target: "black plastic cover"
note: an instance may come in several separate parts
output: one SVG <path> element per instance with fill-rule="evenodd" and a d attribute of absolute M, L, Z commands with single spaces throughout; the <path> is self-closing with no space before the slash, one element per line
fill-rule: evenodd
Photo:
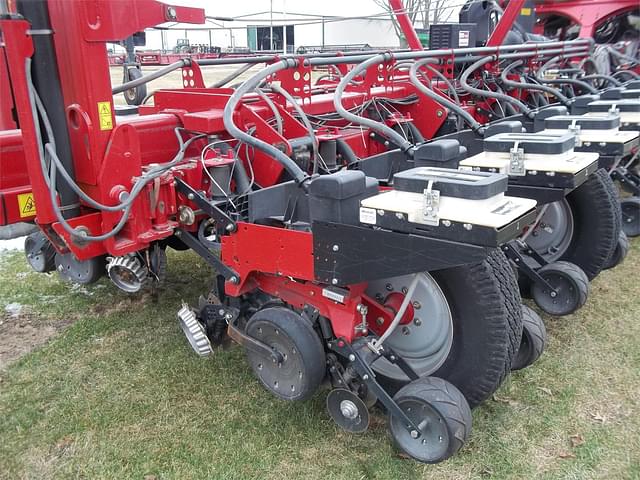
<path fill-rule="evenodd" d="M 572 100 L 571 105 L 571 114 L 583 114 L 589 112 L 589 104 L 600 99 L 599 95 L 595 94 L 591 94 L 589 95 L 582 95 L 577 97 Z"/>
<path fill-rule="evenodd" d="M 508 184 L 508 176 L 503 174 L 481 172 L 461 171 L 432 167 L 417 167 L 394 175 L 394 186 L 396 190 L 408 192 L 423 193 L 428 187 L 429 181 L 433 181 L 433 189 L 439 190 L 441 195 L 445 196 L 478 200 L 489 198 L 506 191 Z"/>
<path fill-rule="evenodd" d="M 422 144 L 417 147 L 413 156 L 415 167 L 439 167 L 457 169 L 460 160 L 466 158 L 467 149 L 454 139 L 444 139 Z"/>
<path fill-rule="evenodd" d="M 563 115 L 567 115 L 569 110 L 564 106 L 550 106 L 542 109 L 536 112 L 534 118 L 534 127 L 533 131 L 536 132 L 543 130 L 545 127 L 544 120 L 549 117 Z"/>
<path fill-rule="evenodd" d="M 619 100 L 603 100 L 592 102 L 588 106 L 590 112 L 604 112 L 609 111 L 613 106 L 621 112 L 640 112 L 640 99 L 621 99 Z"/>
<path fill-rule="evenodd" d="M 550 129 L 566 129 L 573 124 L 580 126 L 581 129 L 586 130 L 608 130 L 620 127 L 620 115 L 606 114 L 605 115 L 599 116 L 567 115 L 550 117 L 545 119 L 545 128 Z"/>
<path fill-rule="evenodd" d="M 361 193 L 365 190 L 365 172 L 354 170 L 344 170 L 332 174 L 319 176 L 313 179 L 310 184 L 309 189 L 310 194 L 321 197 L 325 197 L 335 199 L 344 199 L 352 197 Z"/>
<path fill-rule="evenodd" d="M 624 89 L 624 87 L 616 87 L 605 90 L 600 94 L 600 98 L 603 100 L 613 100 L 622 98 L 622 93 Z"/>
<path fill-rule="evenodd" d="M 575 136 L 570 133 L 565 133 L 556 135 L 539 133 L 503 133 L 495 135 L 484 140 L 484 150 L 488 152 L 501 152 L 508 153 L 513 148 L 515 143 L 518 142 L 518 148 L 522 148 L 525 153 L 536 154 L 560 154 L 571 150 L 575 145 Z"/>
<path fill-rule="evenodd" d="M 487 138 L 500 133 L 521 133 L 523 130 L 523 126 L 521 122 L 517 121 L 504 121 L 490 125 L 485 129 L 484 134 L 485 138 Z"/>
<path fill-rule="evenodd" d="M 629 99 L 640 99 L 640 86 L 636 87 L 638 88 L 632 89 L 627 89 L 622 92 L 622 98 Z"/>

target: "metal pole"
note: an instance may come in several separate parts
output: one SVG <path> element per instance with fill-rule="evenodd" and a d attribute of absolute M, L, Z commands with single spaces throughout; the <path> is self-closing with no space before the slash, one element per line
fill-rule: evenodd
<path fill-rule="evenodd" d="M 283 53 L 286 54 L 288 53 L 287 48 L 287 28 L 286 24 L 282 24 L 283 32 Z M 282 15 L 283 19 L 286 19 L 286 4 L 285 0 L 283 0 L 282 9 Z"/>
<path fill-rule="evenodd" d="M 325 18 L 323 15 L 321 19 L 322 31 L 322 47 L 324 50 L 325 42 Z"/>
<path fill-rule="evenodd" d="M 273 0 L 270 0 L 270 51 L 274 51 L 273 36 Z"/>

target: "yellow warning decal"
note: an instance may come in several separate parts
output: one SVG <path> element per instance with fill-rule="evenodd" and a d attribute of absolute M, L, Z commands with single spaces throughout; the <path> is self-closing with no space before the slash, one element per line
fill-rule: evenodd
<path fill-rule="evenodd" d="M 113 122 L 111 108 L 111 103 L 107 101 L 105 102 L 98 102 L 98 108 L 99 118 L 100 130 L 109 130 L 113 129 Z"/>
<path fill-rule="evenodd" d="M 532 13 L 532 9 L 530 8 L 522 8 L 521 11 L 521 15 L 524 16 L 530 16 Z"/>
<path fill-rule="evenodd" d="M 36 216 L 36 208 L 35 203 L 32 192 L 24 193 L 17 196 L 19 208 L 19 213 L 21 218 L 27 217 Z"/>

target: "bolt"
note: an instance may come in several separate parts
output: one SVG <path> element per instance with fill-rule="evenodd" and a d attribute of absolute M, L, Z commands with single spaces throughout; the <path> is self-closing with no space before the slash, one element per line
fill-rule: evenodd
<path fill-rule="evenodd" d="M 409 328 L 405 326 L 405 327 L 402 328 L 402 331 L 403 335 L 410 335 L 411 332 Z"/>
<path fill-rule="evenodd" d="M 384 319 L 381 317 L 377 317 L 376 321 L 377 325 L 382 326 L 384 323 Z"/>
<path fill-rule="evenodd" d="M 438 110 L 436 113 L 437 117 L 439 117 L 439 118 L 443 116 L 443 114 L 444 114 L 442 110 Z"/>
<path fill-rule="evenodd" d="M 467 223 L 466 223 L 463 225 L 464 229 L 465 229 L 469 231 L 473 228 L 471 224 Z"/>
<path fill-rule="evenodd" d="M 351 362 L 355 361 L 355 356 L 354 354 L 350 354 L 348 358 Z"/>
<path fill-rule="evenodd" d="M 235 231 L 236 227 L 233 223 L 228 223 L 225 228 L 227 232 L 231 232 Z"/>
<path fill-rule="evenodd" d="M 188 199 L 190 200 L 194 200 L 195 196 L 193 193 L 189 193 L 187 196 Z"/>
<path fill-rule="evenodd" d="M 335 252 L 339 251 L 339 245 L 335 244 L 334 244 L 332 248 L 333 251 Z"/>
<path fill-rule="evenodd" d="M 420 302 L 416 301 L 413 302 L 413 307 L 416 309 L 420 309 L 421 307 L 421 306 Z"/>
<path fill-rule="evenodd" d="M 450 227 L 451 225 L 451 221 L 447 220 L 443 220 L 442 222 L 445 227 Z"/>
<path fill-rule="evenodd" d="M 418 431 L 414 430 L 411 430 L 410 434 L 412 438 L 417 439 L 419 435 Z"/>
<path fill-rule="evenodd" d="M 222 309 L 219 309 L 218 313 L 219 315 L 223 315 L 225 314 L 225 310 L 221 308 Z"/>
<path fill-rule="evenodd" d="M 550 294 L 551 297 L 554 298 L 557 296 L 557 292 L 553 291 L 551 291 Z"/>
<path fill-rule="evenodd" d="M 406 295 L 408 293 L 408 289 L 405 285 L 404 288 L 403 286 L 401 290 L 402 292 L 402 293 Z"/>
<path fill-rule="evenodd" d="M 414 324 L 417 326 L 421 326 L 422 324 L 422 322 L 420 318 L 415 318 L 414 320 Z"/>
<path fill-rule="evenodd" d="M 362 380 L 366 380 L 365 381 L 369 379 L 369 378 L 368 374 L 364 374 L 362 378 L 364 379 Z"/>
<path fill-rule="evenodd" d="M 239 278 L 235 276 L 233 276 L 230 278 L 230 282 L 234 284 L 238 284 L 239 282 Z"/>
<path fill-rule="evenodd" d="M 339 284 L 338 283 L 338 279 L 334 278 L 332 280 L 332 284 L 335 285 Z"/>
<path fill-rule="evenodd" d="M 393 355 L 392 355 L 389 357 L 391 361 L 395 361 L 396 359 L 397 358 Z"/>
<path fill-rule="evenodd" d="M 387 283 L 385 287 L 387 291 L 393 291 L 393 287 L 392 284 L 388 283 Z"/>

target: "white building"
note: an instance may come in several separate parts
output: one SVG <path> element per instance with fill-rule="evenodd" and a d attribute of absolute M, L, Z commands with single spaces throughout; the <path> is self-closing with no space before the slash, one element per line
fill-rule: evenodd
<path fill-rule="evenodd" d="M 169 30 L 147 30 L 146 49 L 162 49 L 171 50 L 185 39 L 192 45 L 216 46 L 225 49 L 277 50 L 284 51 L 285 37 L 288 52 L 294 52 L 300 47 L 342 45 L 368 45 L 374 47 L 398 47 L 399 41 L 390 18 L 373 0 L 324 0 L 320 2 L 307 2 L 300 0 L 245 0 L 241 2 L 210 2 L 194 0 L 183 0 L 182 4 L 189 6 L 205 7 L 207 15 L 212 17 L 205 26 L 179 24 L 169 25 Z M 347 19 L 343 17 L 359 17 Z"/>

